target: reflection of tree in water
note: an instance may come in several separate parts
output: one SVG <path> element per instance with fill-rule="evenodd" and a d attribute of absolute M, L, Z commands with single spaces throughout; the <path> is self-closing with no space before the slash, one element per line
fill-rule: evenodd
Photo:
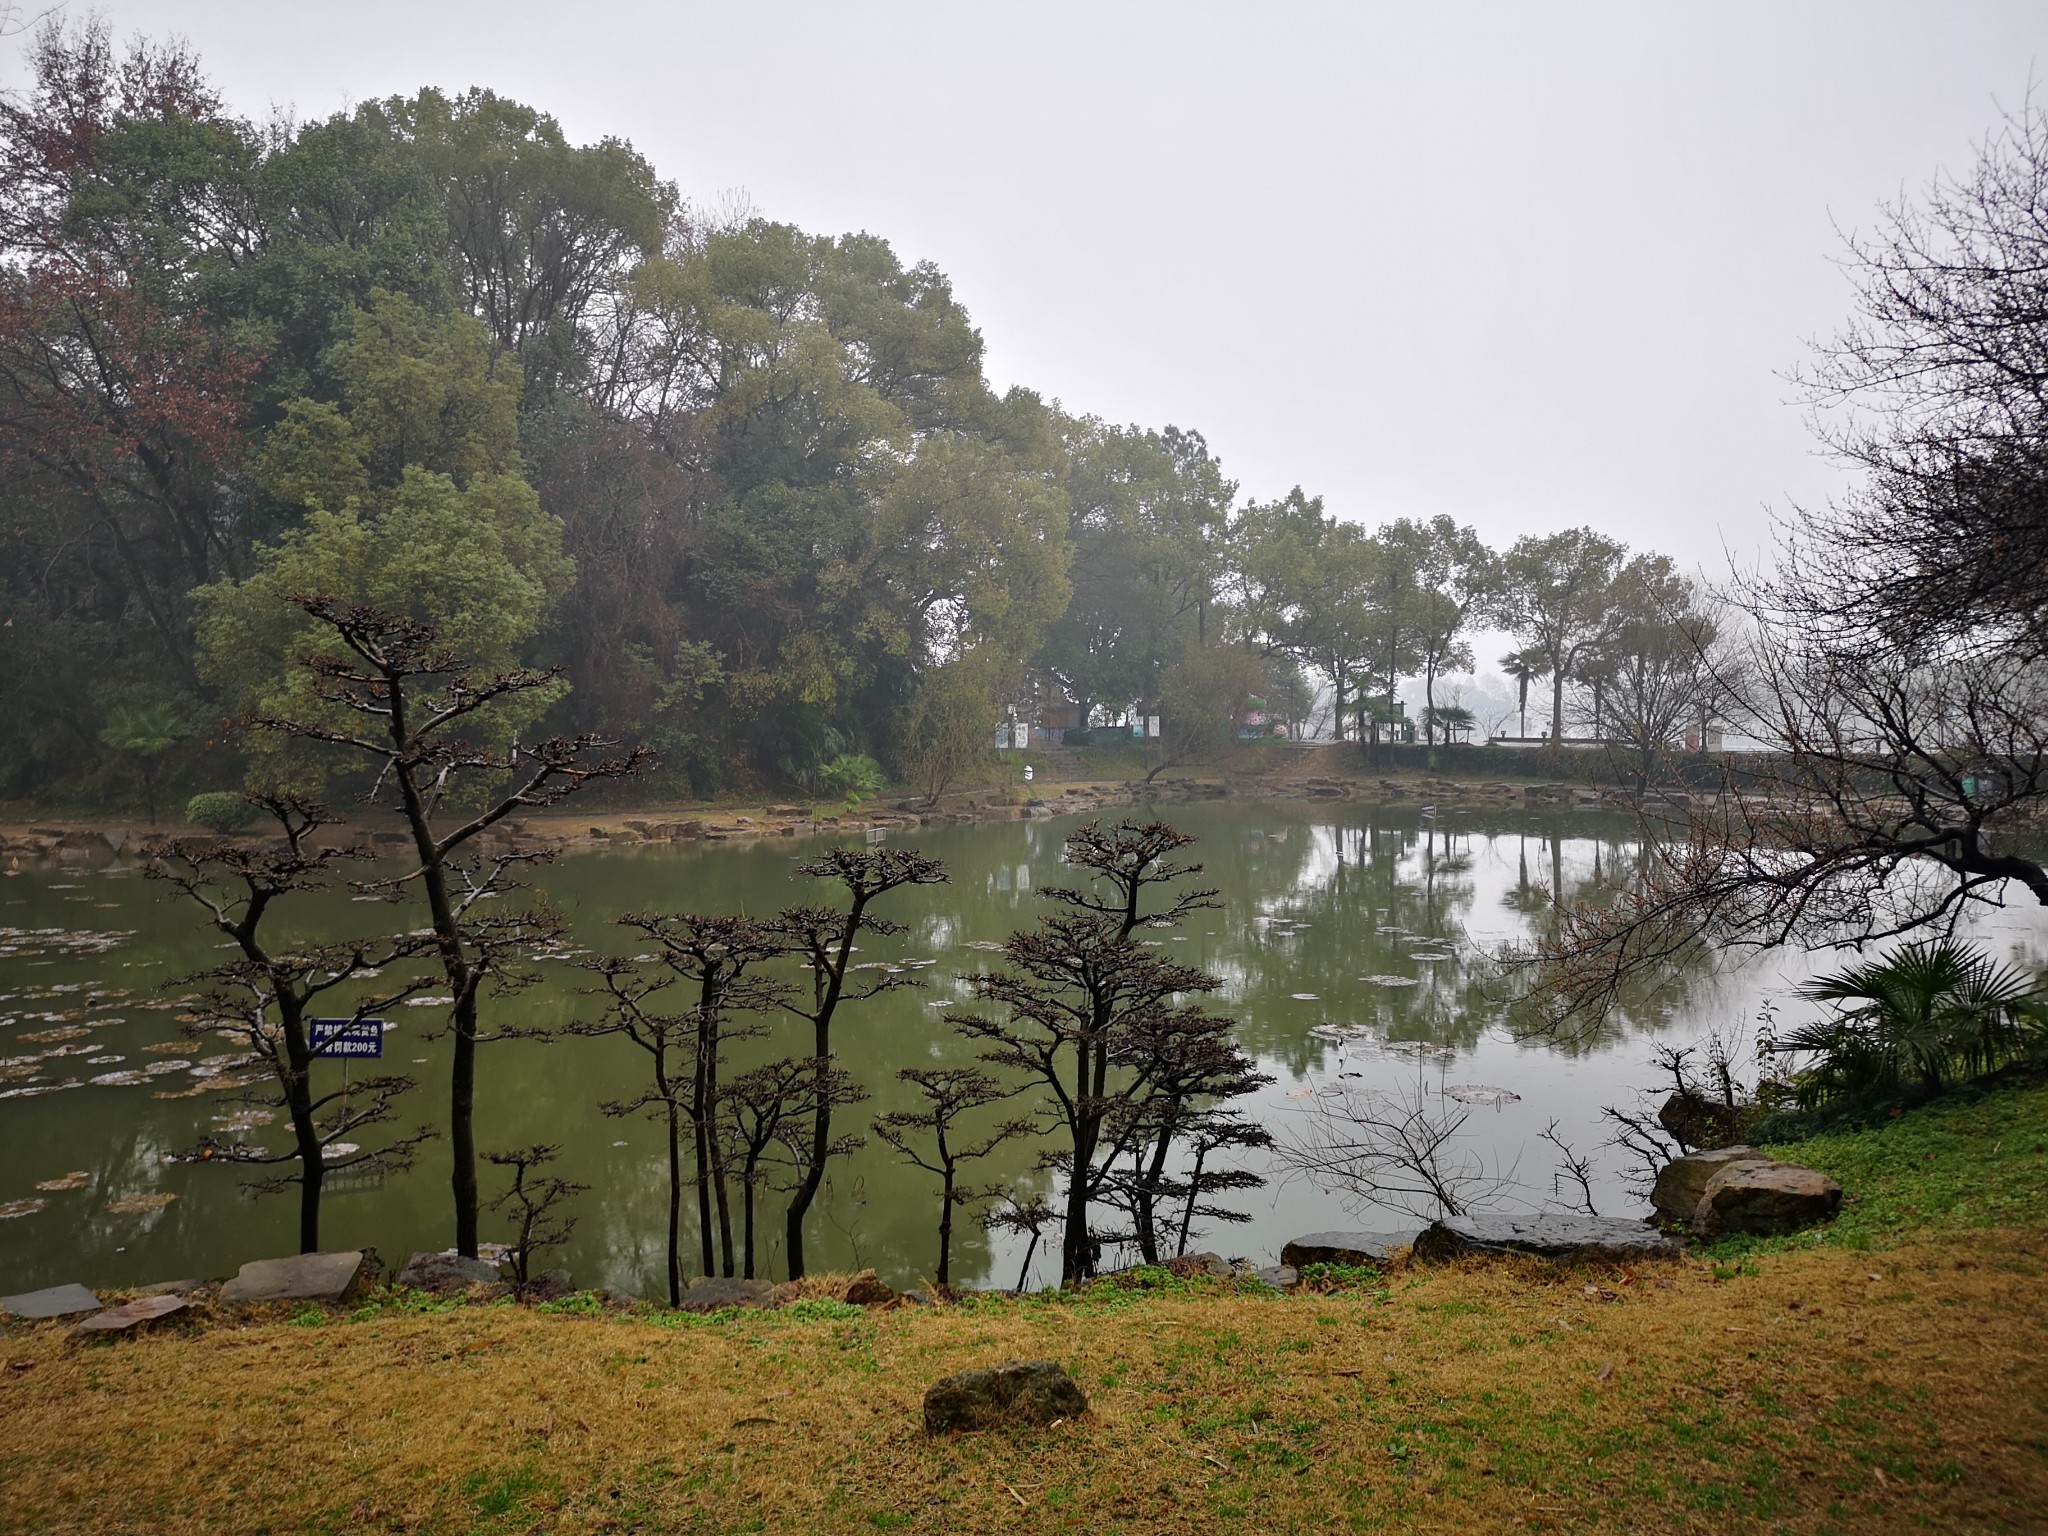
<path fill-rule="evenodd" d="M 1563 827 L 1554 813 L 1430 816 L 1392 807 L 1347 808 L 1342 822 L 1272 819 L 1200 848 L 1212 875 L 1237 898 L 1217 926 L 1235 961 L 1201 960 L 1228 977 L 1245 1044 L 1299 1073 L 1325 1065 L 1325 1045 L 1306 1033 L 1320 1019 L 1365 1026 L 1384 1039 L 1469 1048 L 1492 1028 L 1516 1029 L 1516 980 L 1492 959 L 1500 942 L 1524 943 L 1548 928 L 1560 906 L 1606 893 L 1642 856 L 1631 827 L 1613 818 L 1581 815 Z M 1699 967 L 1626 1002 L 1591 1047 L 1660 1024 L 1702 975 Z M 1413 979 L 1408 986 L 1361 978 Z"/>

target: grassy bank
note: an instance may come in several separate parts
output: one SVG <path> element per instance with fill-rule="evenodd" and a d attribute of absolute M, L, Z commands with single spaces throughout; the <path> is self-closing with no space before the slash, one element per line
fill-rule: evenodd
<path fill-rule="evenodd" d="M 2038 1345 L 2048 1232 L 2041 1191 L 2048 1091 L 2033 1087 L 1922 1111 L 1874 1131 L 1796 1149 L 1844 1178 L 1853 1198 L 1831 1233 L 1610 1271 L 1490 1264 L 1361 1276 L 1331 1294 L 1282 1297 L 1154 1276 L 1081 1294 L 868 1312 L 821 1300 L 769 1315 L 605 1317 L 494 1306 L 435 1311 L 407 1298 L 251 1321 L 214 1318 L 180 1332 L 82 1348 L 51 1326 L 0 1339 L 0 1527 L 10 1532 L 640 1532 L 1552 1530 L 2036 1530 L 2048 1505 L 2048 1366 Z M 926 1439 L 917 1407 L 934 1376 L 1014 1356 L 1060 1359 L 1094 1400 L 1087 1417 L 1042 1431 Z"/>

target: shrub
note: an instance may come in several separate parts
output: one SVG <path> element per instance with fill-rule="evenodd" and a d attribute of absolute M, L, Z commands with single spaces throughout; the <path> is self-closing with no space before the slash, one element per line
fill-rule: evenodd
<path fill-rule="evenodd" d="M 883 774 L 878 764 L 870 756 L 841 753 L 824 766 L 819 780 L 826 791 L 842 797 L 847 808 L 854 809 L 863 800 L 880 792 L 884 785 Z"/>
<path fill-rule="evenodd" d="M 2039 986 L 1979 948 L 1945 938 L 1904 944 L 1887 955 L 1814 980 L 1801 989 L 1805 998 L 1835 1004 L 1834 1016 L 1789 1033 L 1776 1047 L 1780 1052 L 1812 1058 L 1793 1078 L 1794 1095 L 1802 1106 L 1913 1093 L 1935 1095 L 1956 1079 L 1978 1076 L 2039 1051 L 2048 1039 L 2048 1017 Z"/>
<path fill-rule="evenodd" d="M 241 792 L 204 792 L 193 796 L 186 802 L 185 813 L 187 821 L 226 836 L 254 822 L 259 811 Z"/>

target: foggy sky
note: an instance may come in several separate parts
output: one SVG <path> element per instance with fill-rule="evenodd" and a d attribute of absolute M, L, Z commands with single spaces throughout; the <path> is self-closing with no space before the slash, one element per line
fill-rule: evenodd
<path fill-rule="evenodd" d="M 1275 497 L 1297 483 L 1349 518 L 1449 513 L 1495 543 L 1580 521 L 1719 573 L 1724 545 L 1748 559 L 1767 548 L 1770 512 L 1825 498 L 1838 472 L 1818 457 L 1783 372 L 1848 312 L 1840 236 L 1944 166 L 1957 171 L 2048 55 L 2048 4 L 2035 3 L 1614 5 L 824 4 L 378 0 L 106 0 L 115 28 L 186 36 L 237 110 L 322 116 L 369 97 L 482 84 L 556 114 L 573 140 L 625 136 L 697 202 L 741 188 L 761 214 L 829 234 L 865 228 L 945 270 L 986 338 L 990 376 L 1115 421 L 1199 428 L 1249 495 Z"/>

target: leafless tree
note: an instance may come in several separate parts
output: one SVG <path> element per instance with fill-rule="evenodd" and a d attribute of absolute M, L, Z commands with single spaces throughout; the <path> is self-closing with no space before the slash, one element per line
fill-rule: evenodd
<path fill-rule="evenodd" d="M 523 978 L 512 961 L 522 951 L 553 936 L 552 919 L 542 911 L 485 917 L 478 907 L 517 888 L 511 872 L 540 856 L 517 848 L 474 857 L 475 840 L 514 812 L 551 806 L 591 782 L 631 774 L 647 759 L 638 747 L 622 756 L 602 756 L 611 744 L 597 737 L 555 738 L 497 749 L 470 739 L 464 732 L 492 733 L 494 715 L 503 703 L 558 687 L 558 671 L 517 669 L 480 677 L 429 626 L 397 614 L 319 596 L 300 596 L 293 602 L 321 625 L 325 645 L 303 658 L 319 706 L 302 717 L 269 717 L 254 723 L 291 739 L 329 744 L 363 756 L 377 769 L 371 798 L 390 798 L 412 838 L 415 869 L 375 887 L 395 899 L 417 887 L 426 897 L 436 954 L 452 996 L 449 1019 L 453 1037 L 449 1120 L 457 1250 L 473 1258 L 478 1244 L 478 1187 L 473 1124 L 477 1046 L 510 1033 L 481 1029 L 479 1003 L 485 987 L 517 986 Z M 452 811 L 456 824 L 443 828 L 441 818 Z"/>
<path fill-rule="evenodd" d="M 1398 1090 L 1374 1089 L 1347 1083 L 1325 1084 L 1305 1106 L 1297 1124 L 1277 1138 L 1280 1161 L 1321 1187 L 1342 1191 L 1356 1200 L 1425 1220 L 1461 1215 L 1490 1206 L 1514 1187 L 1514 1171 L 1489 1163 L 1481 1152 L 1458 1141 L 1471 1111 L 1418 1082 Z"/>
<path fill-rule="evenodd" d="M 1561 1134 L 1557 1120 L 1553 1118 L 1540 1137 L 1556 1149 L 1559 1159 L 1552 1176 L 1553 1195 L 1573 1209 L 1594 1217 L 1599 1216 L 1592 1189 L 1592 1165 L 1590 1157 L 1579 1153 Z"/>

